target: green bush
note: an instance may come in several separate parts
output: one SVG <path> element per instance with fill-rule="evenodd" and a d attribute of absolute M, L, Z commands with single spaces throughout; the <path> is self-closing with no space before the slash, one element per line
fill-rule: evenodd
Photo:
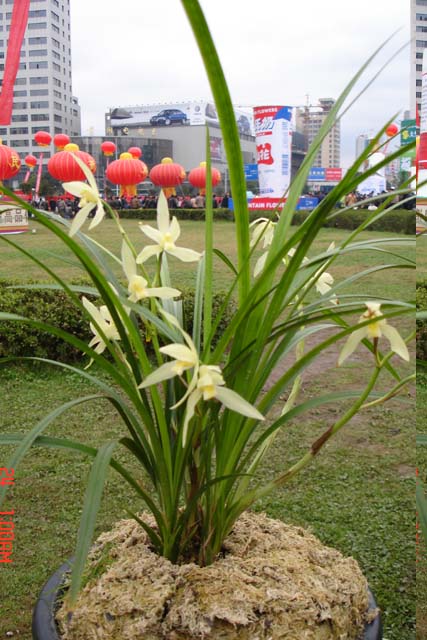
<path fill-rule="evenodd" d="M 417 320 L 416 325 L 416 348 L 417 358 L 422 360 L 427 361 L 427 320 Z M 427 282 L 418 282 L 416 288 L 416 303 L 417 311 L 427 311 Z"/>
<path fill-rule="evenodd" d="M 13 283 L 0 280 L 0 311 L 35 318 L 67 331 L 83 341 L 89 342 L 92 336 L 87 319 L 80 310 L 63 291 L 47 289 L 29 289 L 15 288 Z M 81 352 L 54 335 L 43 332 L 25 323 L 0 321 L 0 356 L 33 356 L 59 360 L 63 362 L 76 362 L 82 358 Z M 187 289 L 182 292 L 185 324 L 188 332 L 192 333 L 192 320 L 194 312 L 194 290 Z M 235 304 L 230 302 L 219 325 L 214 344 L 218 340 L 227 326 L 235 309 Z M 216 317 L 224 300 L 224 294 L 220 293 L 213 296 L 213 309 L 212 318 Z M 151 343 L 147 342 L 148 349 Z"/>
<path fill-rule="evenodd" d="M 388 212 L 379 220 L 369 225 L 369 229 L 373 231 L 381 231 L 408 234 L 415 234 L 415 211 L 399 209 Z M 364 221 L 370 212 L 365 209 L 354 209 L 356 210 L 342 212 L 337 210 L 333 217 L 326 222 L 325 226 L 331 228 L 354 230 Z M 125 209 L 117 211 L 122 219 L 156 220 L 156 209 Z M 205 209 L 171 209 L 171 214 L 181 220 L 205 220 Z M 233 210 L 225 209 L 214 209 L 214 219 L 219 220 L 234 220 Z M 277 214 L 273 210 L 263 211 L 249 211 L 251 221 L 260 217 L 275 218 Z M 292 224 L 298 226 L 310 215 L 310 211 L 298 211 L 294 213 Z"/>

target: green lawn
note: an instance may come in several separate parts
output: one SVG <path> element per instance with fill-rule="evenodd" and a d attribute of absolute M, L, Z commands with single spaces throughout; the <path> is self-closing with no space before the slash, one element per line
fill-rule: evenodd
<path fill-rule="evenodd" d="M 424 640 L 427 636 L 427 551 L 420 538 L 418 542 L 417 555 L 417 640 Z M 417 432 L 427 435 L 427 369 L 421 368 L 417 375 Z M 427 481 L 427 447 L 417 447 L 417 465 L 418 471 L 425 484 Z"/>
<path fill-rule="evenodd" d="M 382 610 L 386 640 L 413 640 L 415 636 L 415 553 L 414 532 L 415 404 L 413 390 L 408 389 L 384 406 L 369 409 L 355 418 L 322 452 L 308 469 L 256 507 L 272 516 L 308 527 L 326 543 L 354 556 L 360 563 Z M 83 458 L 35 448 L 17 472 L 15 485 L 6 506 L 15 509 L 14 563 L 1 566 L 2 615 L 0 619 L 0 639 L 10 630 L 22 640 L 30 640 L 31 610 L 37 593 L 46 579 L 65 558 L 72 554 L 89 466 Z M 26 431 L 50 409 L 70 399 L 90 392 L 90 385 L 74 374 L 38 367 L 9 366 L 0 369 L 0 431 Z M 268 479 L 283 470 L 335 420 L 340 407 L 329 405 L 305 415 L 279 435 L 261 472 Z M 51 426 L 49 434 L 67 436 L 95 445 L 123 434 L 123 428 L 107 403 L 98 401 L 74 409 Z M 350 387 L 359 389 L 366 370 L 366 355 L 362 350 L 337 372 L 334 367 L 338 351 L 330 350 L 318 366 L 309 369 L 303 383 L 302 393 L 307 399 L 319 392 L 326 393 Z M 413 297 L 415 276 L 413 271 L 384 271 L 374 278 L 362 280 L 353 287 L 354 292 L 408 299 Z M 139 509 L 139 504 L 117 477 L 111 474 L 103 501 L 97 532 L 101 531 L 124 514 L 124 507 Z M 10 247 L 1 244 L 0 278 L 12 280 L 41 279 L 41 275 Z M 47 233 L 32 223 L 39 233 L 19 236 L 13 240 L 58 268 L 59 261 L 51 255 L 61 250 L 57 244 L 48 240 Z M 363 252 L 356 265 L 350 254 L 330 269 L 336 279 L 370 266 L 379 258 L 371 252 Z M 215 226 L 215 244 L 229 255 L 233 255 L 233 224 L 219 221 Z M 182 223 L 182 245 L 201 250 L 203 243 L 200 222 Z M 92 234 L 115 251 L 120 250 L 111 222 L 107 221 Z M 170 261 L 174 284 L 190 283 L 194 267 Z M 323 230 L 315 248 L 320 251 L 346 235 L 345 231 Z M 222 290 L 230 278 L 225 266 L 220 262 L 215 268 L 215 287 Z M 126 229 L 143 244 L 143 237 L 134 221 L 124 221 Z M 80 277 L 78 268 L 67 265 L 62 273 L 68 277 Z M 0 453 L 0 462 L 7 460 L 10 449 L 5 447 Z M 411 258 L 411 250 L 398 248 L 398 252 Z M 384 237 L 377 233 L 364 233 L 364 238 Z M 401 326 L 407 333 L 411 321 L 407 320 Z"/>

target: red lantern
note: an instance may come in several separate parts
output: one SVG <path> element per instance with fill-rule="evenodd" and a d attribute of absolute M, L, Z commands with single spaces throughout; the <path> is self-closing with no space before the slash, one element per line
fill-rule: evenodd
<path fill-rule="evenodd" d="M 137 190 L 136 185 L 141 182 L 147 177 L 148 171 L 147 166 L 141 161 L 133 157 L 128 151 L 121 154 L 119 159 L 110 163 L 106 170 L 106 176 L 111 183 L 120 185 L 120 195 L 130 198 L 136 195 Z"/>
<path fill-rule="evenodd" d="M 191 170 L 189 174 L 188 179 L 192 186 L 197 187 L 200 191 L 201 195 L 204 195 L 206 190 L 206 162 L 201 162 L 199 167 Z M 211 168 L 211 177 L 212 187 L 216 186 L 221 180 L 221 175 L 219 171 L 215 168 Z"/>
<path fill-rule="evenodd" d="M 394 123 L 391 123 L 386 129 L 386 134 L 388 137 L 392 137 L 397 134 L 399 130 L 398 126 Z"/>
<path fill-rule="evenodd" d="M 51 157 L 48 162 L 48 170 L 51 176 L 62 182 L 77 181 L 85 181 L 86 177 L 83 171 L 75 160 L 74 155 L 78 156 L 89 168 L 93 174 L 96 170 L 96 164 L 94 158 L 89 154 L 79 150 L 78 146 L 72 143 L 66 145 L 63 151 L 58 152 Z"/>
<path fill-rule="evenodd" d="M 142 153 L 142 151 L 139 147 L 135 146 L 128 149 L 128 153 L 130 153 L 131 154 L 133 158 L 137 159 L 141 157 Z"/>
<path fill-rule="evenodd" d="M 111 156 L 115 153 L 116 149 L 116 145 L 111 141 L 106 141 L 101 144 L 101 150 L 106 157 Z"/>
<path fill-rule="evenodd" d="M 16 175 L 19 171 L 21 166 L 21 162 L 18 154 L 11 148 L 7 146 L 0 143 L 0 181 L 11 178 Z"/>
<path fill-rule="evenodd" d="M 36 133 L 34 137 L 36 142 L 38 146 L 49 146 L 51 142 L 52 138 L 50 134 L 44 131 L 40 131 Z"/>
<path fill-rule="evenodd" d="M 180 165 L 176 163 L 175 164 L 171 158 L 163 158 L 160 164 L 154 166 L 150 172 L 150 178 L 154 185 L 162 187 L 165 194 L 166 198 L 176 194 L 174 187 L 182 183 L 186 176 L 184 168 Z"/>
<path fill-rule="evenodd" d="M 28 167 L 31 169 L 32 169 L 36 166 L 37 162 L 37 158 L 33 155 L 30 154 L 26 156 L 24 161 L 27 167 Z"/>
<path fill-rule="evenodd" d="M 53 140 L 54 144 L 59 150 L 63 150 L 66 145 L 70 143 L 70 139 L 68 135 L 64 134 L 56 134 Z"/>

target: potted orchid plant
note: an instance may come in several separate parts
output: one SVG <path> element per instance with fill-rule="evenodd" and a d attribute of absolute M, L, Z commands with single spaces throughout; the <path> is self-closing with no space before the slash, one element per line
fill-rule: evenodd
<path fill-rule="evenodd" d="M 131 238 L 114 210 L 102 201 L 92 174 L 78 157 L 74 157 L 88 181 L 65 183 L 63 189 L 79 198 L 79 211 L 71 223 L 22 203 L 45 229 L 59 238 L 81 264 L 91 284 L 87 286 L 72 286 L 34 256 L 26 255 L 41 267 L 84 313 L 94 336 L 88 345 L 59 327 L 47 325 L 36 318 L 0 313 L 0 320 L 24 322 L 60 336 L 88 357 L 85 368 L 45 360 L 83 376 L 100 390 L 96 395 L 76 398 L 52 411 L 26 435 L 0 436 L 0 443 L 17 445 L 6 466 L 15 468 L 33 445 L 43 443 L 81 453 L 92 459 L 70 579 L 60 619 L 63 638 L 91 637 L 105 623 L 114 637 L 171 638 L 219 637 L 224 638 L 275 637 L 284 627 L 283 609 L 276 605 L 279 623 L 274 619 L 275 602 L 298 602 L 298 596 L 289 596 L 279 576 L 265 606 L 255 598 L 251 611 L 235 614 L 204 602 L 197 616 L 192 607 L 204 588 L 192 586 L 192 601 L 182 595 L 181 582 L 205 570 L 207 581 L 214 582 L 213 566 L 239 547 L 240 561 L 248 562 L 246 545 L 257 538 L 257 550 L 264 546 L 278 558 L 285 545 L 283 529 L 260 518 L 251 530 L 247 512 L 254 503 L 290 480 L 311 462 L 329 440 L 366 406 L 387 401 L 413 379 L 413 374 L 400 375 L 393 361 L 410 359 L 407 345 L 414 335 L 401 336 L 392 320 L 413 313 L 413 306 L 406 302 L 347 294 L 346 287 L 367 273 L 357 273 L 337 284 L 333 277 L 333 264 L 342 255 L 369 249 L 387 253 L 387 245 L 406 244 L 412 240 L 359 240 L 357 235 L 395 206 L 385 193 L 382 204 L 339 244 L 317 254 L 312 250 L 321 227 L 336 215 L 335 203 L 404 150 L 396 150 L 389 158 L 361 173 L 361 167 L 379 143 L 388 122 L 335 188 L 295 231 L 291 219 L 318 147 L 341 113 L 345 100 L 367 65 L 358 73 L 338 99 L 287 194 L 283 210 L 274 217 L 249 224 L 242 159 L 231 99 L 210 33 L 197 0 L 182 0 L 206 66 L 223 132 L 235 209 L 237 264 L 213 246 L 214 218 L 209 180 L 207 186 L 204 252 L 199 252 L 181 245 L 179 221 L 169 214 L 166 199 L 160 191 L 156 225 L 141 223 Z M 345 409 L 298 460 L 273 479 L 261 479 L 257 473 L 281 429 L 308 410 L 333 400 L 330 395 L 307 399 L 300 389 L 303 371 L 328 348 L 341 343 L 338 367 L 357 349 L 365 349 L 372 369 L 362 391 L 344 390 L 335 396 L 336 403 L 346 400 Z M 86 559 L 122 557 L 130 539 L 145 545 L 138 557 L 147 559 L 139 579 L 144 580 L 163 567 L 161 583 L 168 593 L 156 606 L 160 617 L 156 628 L 142 615 L 129 614 L 127 631 L 117 609 L 112 614 L 112 598 L 104 610 L 99 599 L 95 600 L 100 619 L 84 608 L 93 597 Z M 94 448 L 72 439 L 60 440 L 44 434 L 57 415 L 100 396 L 111 403 L 123 425 L 123 437 Z M 357 638 L 366 623 L 367 594 L 359 569 L 350 563 L 358 578 L 348 576 L 349 600 L 342 601 L 339 615 L 314 613 L 313 635 L 303 635 L 303 621 L 293 622 L 287 637 Z M 93 547 L 96 518 L 105 481 L 111 467 L 141 500 L 141 511 L 116 529 L 117 540 L 106 536 Z M 183 315 L 180 289 L 171 279 L 168 256 L 196 265 L 197 277 L 191 335 Z M 225 262 L 232 275 L 232 283 L 216 317 L 212 313 L 214 254 Z M 122 240 L 120 255 L 115 255 L 90 237 L 90 231 L 111 215 Z M 294 549 L 306 538 L 308 549 L 304 557 L 323 557 L 313 537 L 292 531 Z M 216 333 L 228 303 L 234 298 L 237 307 L 222 336 Z M 114 456 L 122 448 L 142 471 L 136 475 Z M 391 374 L 392 384 L 386 391 L 377 391 L 377 382 L 384 370 Z M 327 574 L 335 565 L 343 576 L 348 568 L 343 558 L 332 554 Z M 226 563 L 230 583 L 243 571 L 241 563 L 235 575 Z M 241 596 L 250 603 L 247 580 Z M 271 637 L 257 631 L 272 627 Z M 151 353 L 140 329 L 150 338 Z M 173 597 L 184 597 L 174 609 Z M 121 551 L 110 552 L 117 542 Z M 4 186 L 2 191 L 18 201 Z M 267 388 L 273 373 L 280 372 Z M 211 171 L 207 153 L 207 175 Z M 350 613 L 343 621 L 343 609 Z"/>

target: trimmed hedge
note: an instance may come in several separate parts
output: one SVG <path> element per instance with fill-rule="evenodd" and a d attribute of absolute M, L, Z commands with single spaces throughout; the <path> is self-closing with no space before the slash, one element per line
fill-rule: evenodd
<path fill-rule="evenodd" d="M 422 360 L 427 361 L 427 320 L 416 320 L 416 352 L 417 358 Z M 417 311 L 427 311 L 427 282 L 418 282 L 416 286 L 416 305 Z"/>
<path fill-rule="evenodd" d="M 382 231 L 409 234 L 415 234 L 415 211 L 402 209 L 396 209 L 387 213 L 380 219 L 368 226 L 371 231 Z M 365 220 L 369 212 L 365 209 L 357 209 L 355 210 L 342 212 L 338 210 L 335 216 L 326 222 L 324 226 L 330 228 L 354 230 Z M 156 209 L 123 209 L 118 211 L 119 216 L 124 219 L 151 220 L 156 219 Z M 205 220 L 205 209 L 173 209 L 171 214 L 181 220 Z M 214 219 L 234 221 L 234 213 L 228 209 L 214 209 Z M 297 226 L 301 225 L 311 212 L 307 211 L 296 211 L 293 216 L 292 224 Z M 260 217 L 275 218 L 275 212 L 270 211 L 250 211 L 249 216 L 251 221 Z"/>
<path fill-rule="evenodd" d="M 63 291 L 48 289 L 29 289 L 15 288 L 13 283 L 0 280 L 0 311 L 35 318 L 65 330 L 85 342 L 89 342 L 92 336 L 87 319 L 80 310 Z M 58 360 L 64 362 L 78 362 L 82 357 L 82 353 L 56 336 L 33 327 L 26 323 L 21 323 L 14 321 L 0 321 L 0 356 L 32 356 Z M 187 289 L 182 292 L 186 329 L 191 334 L 194 309 L 194 290 Z M 215 344 L 228 325 L 235 310 L 235 302 L 230 302 L 225 312 L 214 340 Z M 212 317 L 215 318 L 226 294 L 218 293 L 213 296 L 213 304 Z M 150 349 L 150 343 L 146 342 L 147 348 Z"/>

